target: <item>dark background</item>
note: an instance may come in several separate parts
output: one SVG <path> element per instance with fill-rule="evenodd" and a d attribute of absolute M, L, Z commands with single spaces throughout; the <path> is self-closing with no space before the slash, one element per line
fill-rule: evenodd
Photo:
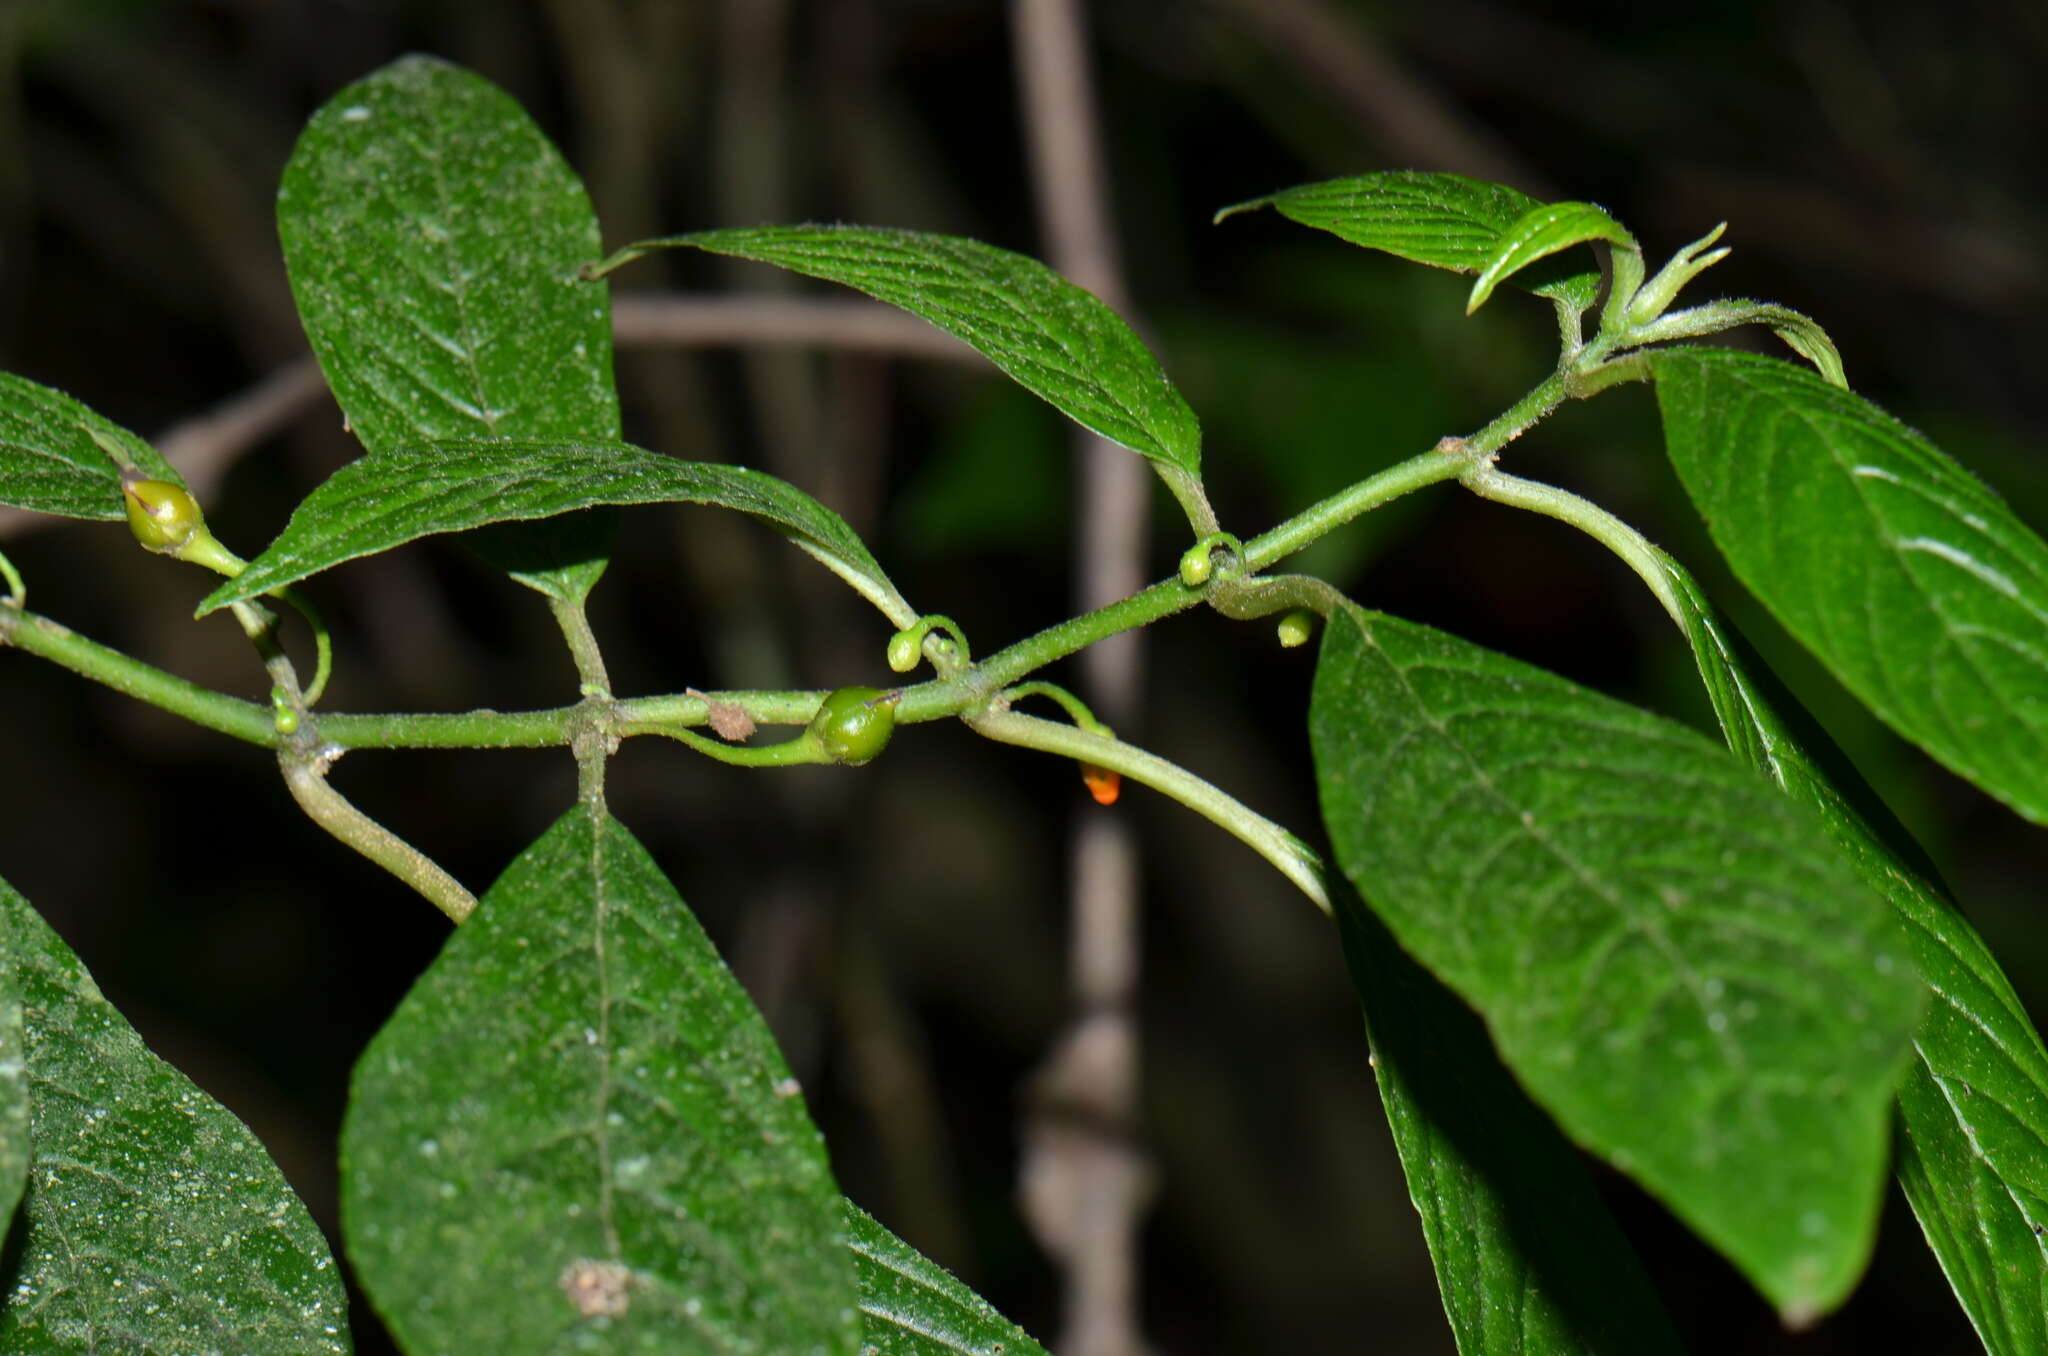
<path fill-rule="evenodd" d="M 1828 325 L 1856 384 L 2000 487 L 2034 525 L 2048 523 L 2040 464 L 2047 12 L 2034 0 L 1871 6 L 1826 3 L 1588 4 L 1550 15 L 1489 1 L 1123 0 L 1091 7 L 1115 212 L 1137 311 L 1205 425 L 1208 484 L 1226 525 L 1247 535 L 1381 466 L 1483 423 L 1547 370 L 1555 334 L 1547 305 L 1507 291 L 1468 321 L 1462 280 L 1363 253 L 1264 213 L 1211 228 L 1214 208 L 1300 181 L 1392 166 L 1460 169 L 1607 206 L 1641 236 L 1652 264 L 1723 219 L 1735 252 L 1696 291 L 1782 300 Z M 548 0 L 420 4 L 0 0 L 0 362 L 152 435 L 240 391 L 304 350 L 274 242 L 271 197 L 298 125 L 337 88 L 410 49 L 467 63 L 519 97 L 588 179 L 610 245 L 659 231 L 815 218 L 948 230 L 1039 253 L 1002 8 L 992 0 Z M 1057 1331 L 1055 1276 L 1012 1207 L 1021 1087 L 1063 1019 L 1064 832 L 1089 805 L 1071 766 L 935 725 L 908 730 L 867 772 L 727 770 L 669 744 L 630 745 L 613 765 L 613 807 L 662 861 L 777 1027 L 852 1194 L 1042 1337 Z M 0 872 L 48 914 L 152 1043 L 251 1123 L 331 1228 L 334 1141 L 351 1061 L 445 935 L 438 915 L 299 818 L 265 753 L 186 726 L 17 654 L 0 655 Z M 1138 790 L 1120 803 L 1146 847 L 1145 1131 L 1160 1181 L 1144 1249 L 1147 1332 L 1164 1353 L 1450 1351 L 1415 1217 L 1399 1184 L 1332 929 L 1256 857 L 1183 810 Z M 635 350 L 619 357 L 630 437 L 680 456 L 767 466 L 841 509 L 918 606 L 951 613 L 985 653 L 1069 614 L 1070 482 L 1061 420 L 993 376 L 868 356 Z M 1630 573 L 1565 527 L 1439 488 L 1342 531 L 1306 561 L 1370 604 L 1437 624 L 1685 720 L 1707 720 L 1682 643 Z M 1862 716 L 1719 570 L 1661 458 L 1651 397 L 1634 387 L 1564 411 L 1509 451 L 1512 469 L 1588 492 L 1685 559 L 1919 837 L 2038 1013 L 2044 992 L 2043 838 Z M 618 692 L 882 682 L 886 624 L 805 558 L 746 524 L 688 508 L 626 513 L 618 559 L 593 605 Z M 333 710 L 515 708 L 573 701 L 575 678 L 540 602 L 445 544 L 421 544 L 313 582 L 340 641 Z M 1153 627 L 1141 740 L 1302 832 L 1316 824 L 1302 713 L 1313 654 L 1203 612 Z M 1696 1351 L 1976 1351 L 1904 1205 L 1894 1199 L 1874 1273 L 1842 1314 L 1791 1337 L 1733 1274 L 1623 1182 L 1604 1179 Z M 268 686 L 231 620 L 189 621 L 207 577 L 137 551 L 119 526 L 5 522 L 36 610 L 197 681 L 255 698 Z M 567 752 L 352 754 L 336 784 L 479 889 L 574 796 Z M 353 447 L 324 403 L 232 466 L 206 497 L 216 532 L 248 555 Z M 641 263 L 618 286 L 765 289 L 778 281 L 700 260 Z M 1183 544 L 1161 494 L 1155 576 Z"/>

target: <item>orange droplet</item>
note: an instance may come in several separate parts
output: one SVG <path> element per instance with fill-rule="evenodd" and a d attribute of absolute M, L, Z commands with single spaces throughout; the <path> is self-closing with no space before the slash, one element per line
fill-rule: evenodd
<path fill-rule="evenodd" d="M 1081 767 L 1083 779 L 1090 793 L 1098 804 L 1106 806 L 1115 804 L 1120 794 L 1121 777 L 1119 773 L 1093 764 L 1083 763 Z"/>

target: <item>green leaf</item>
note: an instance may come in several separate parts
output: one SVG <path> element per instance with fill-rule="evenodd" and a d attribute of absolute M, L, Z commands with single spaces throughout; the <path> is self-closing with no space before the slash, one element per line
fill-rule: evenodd
<path fill-rule="evenodd" d="M 1541 259 L 1583 242 L 1604 241 L 1621 249 L 1640 252 L 1633 236 L 1602 209 L 1588 203 L 1564 202 L 1535 206 L 1500 235 L 1472 288 L 1466 310 L 1468 315 L 1476 311 L 1490 296 L 1498 283 Z"/>
<path fill-rule="evenodd" d="M 182 478 L 147 442 L 65 394 L 13 374 L 0 372 L 0 505 L 73 518 L 123 522 L 127 514 L 121 489 L 121 466 L 100 439 L 118 448 L 133 466 L 153 478 L 183 485 Z"/>
<path fill-rule="evenodd" d="M 1822 1313 L 1843 1299 L 1869 1256 L 1881 1193 L 1891 1096 L 1923 998 L 1893 921 L 1803 811 L 1693 732 L 1442 633 L 1350 607 L 1329 620 L 1309 713 L 1325 819 L 1343 869 L 1405 948 L 1485 1016 L 1503 1060 L 1567 1134 L 1638 1180 L 1740 1268 L 1791 1322 Z"/>
<path fill-rule="evenodd" d="M 1046 1356 L 1042 1347 L 949 1273 L 917 1252 L 849 1201 L 844 1202 L 845 1221 L 860 1297 L 862 1351 L 869 1356 Z"/>
<path fill-rule="evenodd" d="M 1577 1154 L 1504 1069 L 1476 1015 L 1404 953 L 1357 895 L 1340 887 L 1333 898 L 1350 973 L 1366 1009 L 1376 1075 L 1412 1199 L 1418 1210 L 1458 1349 L 1469 1356 L 1658 1356 L 1683 1350 L 1639 1260 L 1619 1230 Z"/>
<path fill-rule="evenodd" d="M 2048 824 L 2048 546 L 1992 492 L 1916 433 L 1863 400 L 1789 364 L 1725 349 L 1685 348 L 1650 352 L 1671 460 L 1735 574 L 1850 690 L 1900 734 L 2033 821 Z"/>
<path fill-rule="evenodd" d="M 1898 1094 L 1901 1123 L 1897 1176 L 1960 1302 L 1993 1356 L 2019 1356 L 2048 1349 L 2048 1072 L 2048 1053 L 2010 984 L 1980 937 L 1951 902 L 1889 847 L 1818 769 L 1739 660 L 1736 646 L 1691 576 L 1667 558 L 1688 635 L 1724 735 L 1737 757 L 1794 798 L 1817 808 L 1829 838 L 1840 846 L 1867 886 L 1889 900 L 1905 925 L 1907 943 L 1935 999 L 1914 1035 L 1914 1064 Z"/>
<path fill-rule="evenodd" d="M 344 1233 L 368 1294 L 403 1345 L 414 1351 L 518 1353 L 575 1350 L 851 1354 L 858 1346 L 854 1265 L 845 1246 L 843 1208 L 819 1139 L 767 1027 L 644 848 L 600 807 L 579 804 L 514 861 L 398 1008 L 359 1063 L 342 1137 Z"/>
<path fill-rule="evenodd" d="M 1299 186 L 1222 209 L 1214 219 L 1269 205 L 1291 219 L 1331 233 L 1348 242 L 1416 262 L 1463 273 L 1480 273 L 1496 255 L 1499 241 L 1516 223 L 1541 206 L 1535 199 L 1507 186 L 1453 174 L 1406 171 L 1390 171 Z M 1517 285 L 1582 312 L 1593 304 L 1601 281 L 1598 269 L 1552 267 L 1518 274 Z"/>
<path fill-rule="evenodd" d="M 686 462 L 621 442 L 566 443 L 518 440 L 469 440 L 436 443 L 426 450 L 400 446 L 346 463 L 302 502 L 279 537 L 237 577 L 224 583 L 200 604 L 198 615 L 301 579 L 344 561 L 377 553 L 428 535 L 463 531 L 497 523 L 546 518 L 597 506 L 689 502 L 746 512 L 782 532 L 844 579 L 901 627 L 917 619 L 852 529 L 836 514 L 796 488 L 766 473 L 724 464 Z"/>
<path fill-rule="evenodd" d="M 30 1114 L 32 1091 L 28 1080 L 23 1008 L 20 995 L 11 984 L 0 990 L 0 1237 L 4 1237 L 26 1189 L 31 1159 Z M 12 938 L 0 938 L 0 964 L 8 974 L 13 973 Z"/>
<path fill-rule="evenodd" d="M 20 894 L 0 882 L 0 921 L 7 999 L 24 1017 L 32 1167 L 0 1281 L 0 1348 L 8 1352 L 132 1352 L 343 1353 L 349 1350 L 343 1287 L 320 1231 L 243 1123 L 152 1053 L 100 992 L 80 962 Z"/>
<path fill-rule="evenodd" d="M 964 238 L 910 231 L 846 226 L 799 225 L 707 231 L 636 242 L 604 261 L 606 271 L 659 247 L 689 247 L 762 262 L 851 287 L 921 317 L 976 349 L 1009 376 L 1091 431 L 1147 457 L 1193 519 L 1210 513 L 1200 491 L 1200 430 L 1196 417 L 1145 344 L 1112 308 L 1034 259 Z"/>
<path fill-rule="evenodd" d="M 434 58 L 411 55 L 342 90 L 310 119 L 286 167 L 278 201 L 279 230 L 294 296 L 311 345 L 351 427 L 371 452 L 462 438 L 608 439 L 620 434 L 607 287 L 581 279 L 577 270 L 602 250 L 598 223 L 579 178 L 511 97 L 481 77 Z M 603 564 L 573 550 L 567 564 L 514 570 L 515 577 L 551 596 L 581 598 Z"/>

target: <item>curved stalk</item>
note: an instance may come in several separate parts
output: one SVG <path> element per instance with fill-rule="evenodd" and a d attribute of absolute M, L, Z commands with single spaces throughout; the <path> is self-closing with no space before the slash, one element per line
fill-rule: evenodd
<path fill-rule="evenodd" d="M 1001 709 L 966 718 L 966 723 L 977 732 L 997 741 L 1040 750 L 1110 769 L 1135 782 L 1147 785 L 1211 820 L 1264 857 L 1327 915 L 1331 909 L 1321 861 L 1300 839 L 1196 775 L 1141 748 L 1069 725 Z"/>

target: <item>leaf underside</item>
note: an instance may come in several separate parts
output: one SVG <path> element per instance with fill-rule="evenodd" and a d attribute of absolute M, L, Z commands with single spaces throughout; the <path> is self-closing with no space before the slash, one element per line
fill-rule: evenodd
<path fill-rule="evenodd" d="M 237 1118 L 154 1055 L 102 995 L 79 960 L 20 895 L 0 881 L 0 958 L 5 967 L 4 1005 L 21 1017 L 32 1165 L 0 1281 L 0 1348 L 10 1353 L 155 1352 L 346 1353 L 349 1349 L 343 1285 L 319 1230 L 257 1141 Z"/>
<path fill-rule="evenodd" d="M 1485 1016 L 1504 1061 L 1571 1137 L 1634 1177 L 1739 1266 L 1790 1320 L 1806 1319 L 1841 1301 L 1869 1256 L 1882 1184 L 1891 1095 L 1923 997 L 1894 922 L 1803 812 L 1697 734 L 1440 632 L 1350 607 L 1332 616 L 1317 671 L 1310 724 L 1326 820 L 1343 869 L 1404 947 Z"/>

